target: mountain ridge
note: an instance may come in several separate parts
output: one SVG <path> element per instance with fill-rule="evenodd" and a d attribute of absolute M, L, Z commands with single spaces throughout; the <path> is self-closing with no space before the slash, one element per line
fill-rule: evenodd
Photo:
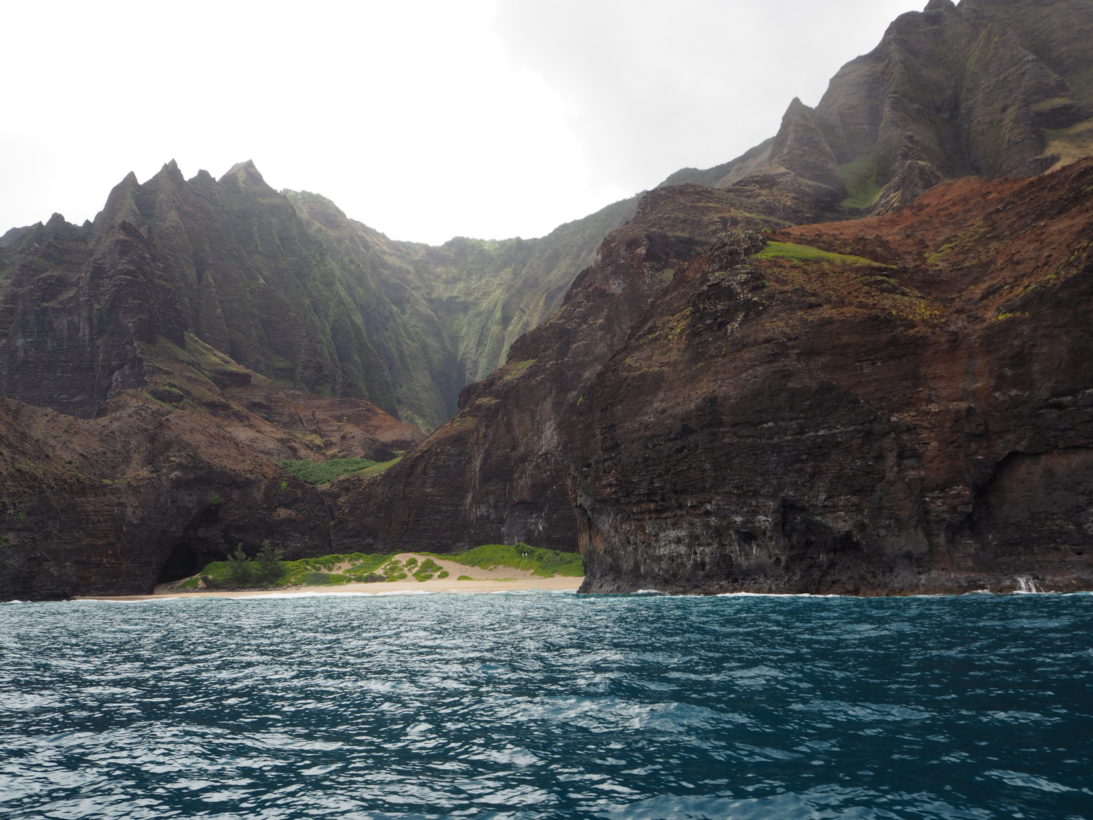
<path fill-rule="evenodd" d="M 71 226 L 60 217 L 0 237 L 0 475 L 0 595 L 27 597 L 138 590 L 245 545 L 279 539 L 289 556 L 410 548 L 435 551 L 521 540 L 585 553 L 589 592 L 658 586 L 671 591 L 964 591 L 970 583 L 1005 590 L 1017 573 L 1038 574 L 1063 588 L 1088 588 L 1089 494 L 1087 352 L 1089 153 L 1090 6 L 1076 0 L 1054 0 L 1046 17 L 1028 0 L 934 0 L 894 21 L 878 48 L 843 67 L 816 109 L 793 100 L 775 137 L 707 172 L 684 168 L 657 188 L 531 240 L 454 240 L 437 247 L 392 241 L 313 193 L 274 191 L 251 162 L 238 163 L 218 180 L 203 171 L 187 181 L 173 161 L 145 183 L 126 175 L 94 221 Z M 379 475 L 345 477 L 321 489 L 293 484 L 277 460 L 396 455 L 403 458 Z M 944 182 L 950 175 L 1034 173 L 1058 166 L 1053 173 L 1021 180 Z M 1005 530 L 1029 540 L 1031 521 L 1046 533 L 1042 550 L 1025 551 Z"/>

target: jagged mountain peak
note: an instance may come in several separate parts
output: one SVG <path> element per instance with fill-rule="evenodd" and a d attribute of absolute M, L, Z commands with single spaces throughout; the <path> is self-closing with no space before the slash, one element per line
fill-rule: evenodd
<path fill-rule="evenodd" d="M 795 115 L 799 112 L 806 111 L 815 111 L 812 107 L 806 105 L 799 97 L 795 96 L 788 105 L 786 111 L 783 115 L 783 120 L 791 115 Z"/>
<path fill-rule="evenodd" d="M 178 184 L 183 184 L 185 180 L 177 163 L 174 159 L 172 159 L 164 164 L 160 170 L 152 179 L 157 179 L 170 180 Z"/>
<path fill-rule="evenodd" d="M 332 200 L 319 194 L 307 191 L 293 191 L 285 189 L 279 193 L 286 196 L 296 209 L 321 226 L 329 230 L 335 230 L 345 227 L 348 217 Z"/>
<path fill-rule="evenodd" d="M 102 210 L 93 220 L 93 224 L 96 230 L 102 230 L 122 219 L 134 220 L 138 213 L 135 201 L 135 197 L 141 186 L 134 171 L 130 171 L 123 178 L 111 191 Z"/>
<path fill-rule="evenodd" d="M 249 159 L 243 162 L 237 163 L 231 167 L 225 175 L 221 177 L 220 181 L 222 182 L 234 180 L 241 185 L 257 186 L 268 188 L 269 187 L 253 161 Z"/>

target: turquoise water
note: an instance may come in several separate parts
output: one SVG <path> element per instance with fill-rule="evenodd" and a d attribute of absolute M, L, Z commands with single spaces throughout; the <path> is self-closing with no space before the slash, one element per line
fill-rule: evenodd
<path fill-rule="evenodd" d="M 519 594 L 0 604 L 0 817 L 8 818 L 721 817 L 1093 817 L 1093 595 L 1029 595 L 899 599 L 611 596 Z"/>

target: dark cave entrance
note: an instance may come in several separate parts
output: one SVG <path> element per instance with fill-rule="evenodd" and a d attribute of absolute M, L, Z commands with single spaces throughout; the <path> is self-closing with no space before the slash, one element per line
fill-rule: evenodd
<path fill-rule="evenodd" d="M 216 524 L 219 520 L 219 502 L 204 507 L 192 517 L 172 547 L 158 573 L 156 584 L 170 583 L 184 579 L 197 573 L 210 562 L 223 559 L 228 551 L 220 543 L 212 541 L 202 534 L 202 530 Z"/>
<path fill-rule="evenodd" d="M 201 557 L 207 554 L 205 550 L 198 549 L 198 545 L 184 538 L 175 544 L 160 570 L 156 581 L 156 585 L 175 582 L 191 576 L 199 572 L 209 561 L 216 560 L 215 557 Z"/>

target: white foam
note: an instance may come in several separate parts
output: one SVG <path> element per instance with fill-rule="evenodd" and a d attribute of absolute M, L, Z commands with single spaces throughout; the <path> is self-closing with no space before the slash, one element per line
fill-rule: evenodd
<path fill-rule="evenodd" d="M 1028 576 L 1018 576 L 1015 580 L 1017 581 L 1018 587 L 1014 594 L 1037 594 L 1043 592 L 1032 578 Z"/>
<path fill-rule="evenodd" d="M 317 598 L 328 598 L 381 597 L 405 595 L 426 595 L 435 593 L 425 590 L 407 590 L 405 591 L 390 591 L 372 592 L 342 591 L 320 592 L 316 591 L 275 593 L 254 595 L 222 596 L 231 600 L 259 600 L 282 599 Z"/>
<path fill-rule="evenodd" d="M 766 593 L 744 592 L 717 593 L 714 597 L 771 597 L 780 598 L 784 597 L 793 598 L 853 598 L 858 596 L 831 594 L 791 593 Z"/>

